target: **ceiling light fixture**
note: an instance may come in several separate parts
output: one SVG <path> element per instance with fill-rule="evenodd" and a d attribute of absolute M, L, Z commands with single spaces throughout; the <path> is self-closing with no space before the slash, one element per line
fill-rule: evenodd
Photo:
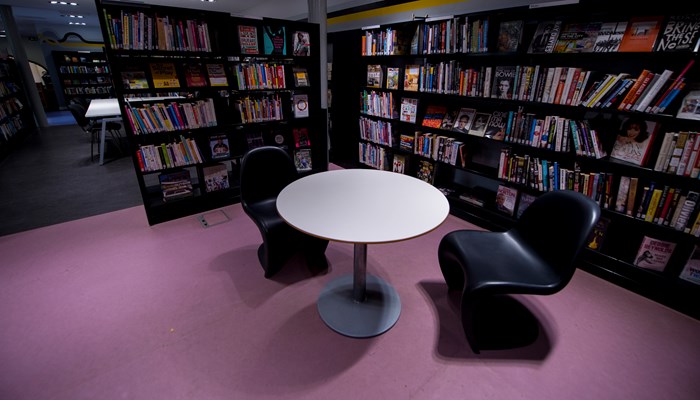
<path fill-rule="evenodd" d="M 73 21 L 69 22 L 69 25 L 83 25 L 83 26 L 87 24 L 84 22 L 71 22 Z"/>
<path fill-rule="evenodd" d="M 52 0 L 48 2 L 53 5 L 67 5 L 76 6 L 79 4 L 76 2 L 72 2 L 60 1 Z"/>
<path fill-rule="evenodd" d="M 203 2 L 214 2 L 217 0 L 200 0 Z"/>

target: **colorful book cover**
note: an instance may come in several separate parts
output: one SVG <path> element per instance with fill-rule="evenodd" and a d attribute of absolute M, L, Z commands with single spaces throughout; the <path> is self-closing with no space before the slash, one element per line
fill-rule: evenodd
<path fill-rule="evenodd" d="M 647 158 L 658 126 L 657 122 L 647 120 L 634 116 L 623 120 L 616 140 L 613 146 L 610 156 L 612 158 L 631 163 L 639 166 L 643 166 Z"/>
<path fill-rule="evenodd" d="M 150 66 L 151 74 L 153 82 L 155 88 L 179 88 L 180 86 L 174 63 L 151 63 Z"/>
<path fill-rule="evenodd" d="M 555 53 L 581 53 L 592 52 L 596 42 L 597 36 L 602 24 L 603 23 L 570 23 L 565 25 L 560 34 L 554 50 Z"/>
<path fill-rule="evenodd" d="M 688 15 L 675 15 L 670 17 L 661 31 L 654 51 L 663 52 L 697 52 L 700 45 L 700 14 L 692 14 Z"/>
<path fill-rule="evenodd" d="M 207 85 L 205 74 L 202 65 L 197 63 L 192 64 L 185 64 L 184 69 L 186 81 L 188 87 L 202 87 Z"/>
<path fill-rule="evenodd" d="M 656 40 L 661 28 L 663 17 L 659 16 L 649 16 L 645 17 L 632 17 L 629 22 L 626 30 L 618 49 L 619 52 L 651 52 L 654 48 Z"/>
<path fill-rule="evenodd" d="M 636 256 L 633 263 L 634 265 L 642 268 L 660 271 L 664 270 L 675 248 L 676 244 L 672 242 L 653 238 L 648 236 L 644 236 Z"/>
<path fill-rule="evenodd" d="M 206 192 L 213 192 L 230 188 L 228 171 L 226 165 L 219 163 L 214 165 L 204 167 L 202 168 L 204 179 Z"/>
<path fill-rule="evenodd" d="M 159 178 L 160 186 L 164 201 L 169 201 L 186 197 L 189 197 L 193 195 L 193 187 L 190 174 L 188 170 L 181 170 L 172 172 L 159 174 Z"/>
<path fill-rule="evenodd" d="M 685 280 L 696 284 L 700 284 L 700 246 L 695 245 L 694 249 L 690 257 L 686 263 L 680 275 L 680 278 Z"/>
<path fill-rule="evenodd" d="M 293 56 L 311 56 L 311 48 L 310 37 L 309 32 L 303 31 L 296 31 L 293 35 Z"/>
<path fill-rule="evenodd" d="M 294 151 L 294 161 L 297 171 L 308 171 L 312 170 L 312 162 L 311 149 L 300 149 Z"/>
<path fill-rule="evenodd" d="M 604 217 L 600 217 L 596 224 L 590 233 L 587 242 L 587 248 L 597 251 L 601 251 L 608 228 L 611 221 L 609 218 Z"/>
<path fill-rule="evenodd" d="M 420 72 L 420 65 L 407 65 L 405 71 L 403 90 L 408 91 L 418 91 L 418 87 Z"/>
<path fill-rule="evenodd" d="M 491 94 L 491 98 L 508 99 L 512 99 L 514 91 L 514 84 L 517 70 L 516 66 L 502 66 L 498 65 L 495 69 Z"/>
<path fill-rule="evenodd" d="M 223 64 L 217 64 L 208 64 L 206 65 L 209 81 L 211 86 L 228 86 L 228 82 Z"/>
<path fill-rule="evenodd" d="M 300 67 L 294 67 L 293 70 L 293 74 L 296 88 L 297 87 L 306 87 L 310 86 L 308 75 L 306 68 Z"/>
<path fill-rule="evenodd" d="M 239 42 L 242 55 L 243 54 L 258 54 L 259 52 L 258 35 L 256 26 L 251 26 L 239 25 L 238 28 Z"/>
<path fill-rule="evenodd" d="M 496 196 L 496 209 L 509 215 L 512 216 L 514 215 L 516 202 L 518 194 L 518 190 L 517 189 L 502 185 L 499 185 Z"/>
<path fill-rule="evenodd" d="M 145 71 L 125 71 L 121 73 L 123 83 L 125 89 L 148 89 L 149 86 Z"/>
<path fill-rule="evenodd" d="M 382 65 L 377 65 L 372 64 L 367 66 L 367 87 L 382 88 Z"/>
<path fill-rule="evenodd" d="M 230 157 L 230 150 L 229 143 L 227 135 L 223 134 L 221 135 L 215 135 L 210 137 L 210 146 L 212 157 L 212 159 L 222 159 Z"/>
<path fill-rule="evenodd" d="M 617 52 L 627 26 L 627 21 L 620 21 L 618 22 L 607 22 L 602 24 L 595 43 L 593 51 L 596 52 Z"/>
<path fill-rule="evenodd" d="M 417 111 L 418 99 L 402 98 L 401 105 L 400 120 L 405 122 L 416 123 L 416 115 Z"/>
<path fill-rule="evenodd" d="M 293 110 L 295 118 L 304 118 L 309 116 L 309 111 L 308 94 L 295 94 L 292 99 L 293 101 Z"/>
<path fill-rule="evenodd" d="M 426 110 L 425 114 L 422 121 L 422 126 L 437 128 L 441 126 L 442 122 L 447 110 L 447 107 L 440 105 L 429 105 Z"/>
<path fill-rule="evenodd" d="M 295 148 L 306 147 L 311 146 L 311 143 L 308 131 L 308 129 L 304 127 L 299 128 L 295 128 L 292 130 L 295 143 Z"/>
<path fill-rule="evenodd" d="M 393 155 L 393 162 L 392 171 L 398 173 L 405 174 L 406 170 L 407 170 L 406 165 L 407 167 L 407 160 L 406 156 L 398 154 Z"/>
<path fill-rule="evenodd" d="M 286 55 L 286 28 L 283 26 L 276 26 L 266 25 L 263 27 L 264 37 L 264 54 L 275 55 Z"/>
<path fill-rule="evenodd" d="M 398 89 L 399 87 L 398 83 L 399 75 L 399 68 L 392 67 L 388 67 L 387 70 L 387 75 L 386 88 L 389 89 Z"/>
<path fill-rule="evenodd" d="M 431 184 L 434 182 L 435 170 L 435 165 L 433 162 L 426 160 L 419 160 L 418 167 L 416 171 L 416 177 L 419 179 Z"/>

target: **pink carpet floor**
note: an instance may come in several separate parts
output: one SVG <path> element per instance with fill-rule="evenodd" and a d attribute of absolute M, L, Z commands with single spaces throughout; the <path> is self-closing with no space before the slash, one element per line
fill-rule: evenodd
<path fill-rule="evenodd" d="M 700 322 L 579 270 L 564 291 L 547 297 L 518 297 L 544 324 L 544 331 L 536 343 L 520 350 L 471 352 L 462 333 L 457 310 L 449 300 L 437 261 L 437 244 L 451 230 L 474 228 L 470 224 L 452 216 L 432 233 L 409 241 L 368 246 L 368 272 L 386 279 L 399 291 L 403 309 L 398 323 L 385 334 L 369 339 L 352 339 L 333 332 L 319 319 L 314 302 L 327 281 L 352 272 L 352 244 L 331 243 L 327 251 L 329 272 L 314 275 L 299 264 L 292 263 L 270 281 L 264 278 L 255 253 L 261 236 L 238 204 L 224 209 L 232 221 L 204 229 L 194 216 L 148 227 L 142 206 L 20 233 L 0 238 L 0 400 L 219 399 L 631 399 L 700 399 Z"/>

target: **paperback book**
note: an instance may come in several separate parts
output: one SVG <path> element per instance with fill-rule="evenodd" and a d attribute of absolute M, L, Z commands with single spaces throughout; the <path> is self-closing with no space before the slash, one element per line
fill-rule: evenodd
<path fill-rule="evenodd" d="M 604 217 L 600 217 L 596 224 L 593 228 L 587 240 L 587 248 L 597 251 L 601 251 L 608 228 L 611 221 L 609 218 Z"/>
<path fill-rule="evenodd" d="M 620 52 L 650 52 L 654 49 L 654 45 L 661 28 L 663 17 L 657 16 L 646 16 L 644 17 L 632 17 L 627 26 L 618 50 Z"/>
<path fill-rule="evenodd" d="M 517 189 L 502 185 L 499 185 L 496 196 L 496 209 L 507 214 L 508 215 L 513 216 L 515 211 L 515 207 L 518 194 L 518 190 Z"/>
<path fill-rule="evenodd" d="M 493 84 L 491 92 L 491 98 L 508 99 L 512 99 L 514 91 L 514 81 L 515 81 L 517 66 L 496 66 L 494 73 Z"/>
<path fill-rule="evenodd" d="M 306 87 L 310 86 L 307 69 L 302 67 L 294 67 L 293 70 L 294 81 L 296 87 Z"/>
<path fill-rule="evenodd" d="M 265 25 L 263 28 L 263 32 L 264 54 L 273 55 L 286 55 L 286 28 L 283 26 L 279 26 Z"/>
<path fill-rule="evenodd" d="M 228 83 L 224 67 L 224 65 L 219 63 L 214 64 L 208 64 L 206 65 L 209 81 L 211 86 L 228 86 Z"/>
<path fill-rule="evenodd" d="M 407 160 L 406 156 L 398 154 L 394 154 L 393 162 L 392 171 L 398 173 L 405 174 L 407 169 Z"/>
<path fill-rule="evenodd" d="M 631 163 L 642 167 L 646 162 L 651 146 L 650 146 L 656 134 L 658 123 L 654 121 L 647 121 L 641 118 L 632 116 L 623 120 L 616 140 L 613 146 L 610 156 L 612 158 Z"/>
<path fill-rule="evenodd" d="M 655 49 L 658 52 L 698 52 L 700 44 L 700 14 L 690 14 L 688 15 L 675 15 L 670 17 L 661 31 Z"/>
<path fill-rule="evenodd" d="M 692 283 L 696 284 L 700 284 L 700 246 L 695 245 L 694 249 L 691 255 L 685 265 L 680 275 L 680 278 Z"/>
<path fill-rule="evenodd" d="M 678 111 L 676 116 L 677 118 L 688 119 L 700 120 L 700 91 L 690 91 L 684 98 Z"/>
<path fill-rule="evenodd" d="M 499 33 L 497 45 L 498 52 L 513 52 L 517 51 L 521 41 L 524 22 L 523 20 L 516 20 L 512 21 L 504 21 L 499 24 Z"/>
<path fill-rule="evenodd" d="M 536 54 L 539 53 L 552 53 L 556 45 L 559 35 L 561 29 L 562 21 L 550 20 L 552 21 L 544 21 L 539 24 L 528 49 L 528 53 Z"/>
<path fill-rule="evenodd" d="M 242 54 L 259 54 L 259 49 L 257 27 L 251 26 L 239 25 L 238 30 L 240 49 Z"/>
<path fill-rule="evenodd" d="M 122 79 L 123 84 L 125 89 L 148 89 L 149 86 L 145 71 L 139 70 L 132 71 L 125 71 L 121 73 Z"/>
<path fill-rule="evenodd" d="M 228 138 L 224 133 L 220 135 L 215 135 L 210 137 L 210 146 L 212 157 L 212 159 L 224 159 L 230 157 L 230 150 Z"/>
<path fill-rule="evenodd" d="M 462 133 L 468 133 L 469 129 L 470 129 L 473 122 L 476 110 L 472 108 L 461 108 L 454 123 L 453 130 Z"/>
<path fill-rule="evenodd" d="M 418 103 L 418 99 L 402 98 L 401 105 L 400 120 L 405 122 L 416 123 L 416 116 Z"/>
<path fill-rule="evenodd" d="M 230 188 L 228 171 L 226 165 L 219 163 L 214 165 L 203 167 L 203 173 L 205 185 L 205 192 L 213 192 Z"/>
<path fill-rule="evenodd" d="M 491 116 L 487 125 L 484 136 L 494 140 L 503 141 L 505 137 L 505 132 L 508 120 L 509 112 L 505 111 L 494 111 Z"/>
<path fill-rule="evenodd" d="M 295 128 L 292 130 L 295 143 L 295 148 L 306 147 L 311 146 L 311 142 L 309 136 L 308 129 L 304 127 L 299 128 Z"/>
<path fill-rule="evenodd" d="M 160 186 L 164 201 L 170 201 L 183 198 L 190 197 L 193 195 L 193 188 L 189 171 L 187 170 L 181 170 L 172 172 L 159 174 L 159 178 Z"/>
<path fill-rule="evenodd" d="M 367 87 L 380 88 L 382 87 L 382 66 L 380 65 L 372 64 L 367 66 Z"/>
<path fill-rule="evenodd" d="M 293 110 L 295 118 L 304 118 L 309 117 L 309 113 L 308 94 L 295 94 L 292 96 L 293 104 Z"/>
<path fill-rule="evenodd" d="M 485 136 L 488 124 L 491 117 L 490 113 L 477 112 L 474 116 L 473 122 L 469 129 L 468 134 L 476 136 Z"/>
<path fill-rule="evenodd" d="M 297 171 L 308 171 L 312 170 L 312 164 L 311 149 L 299 149 L 294 151 L 294 161 Z"/>
<path fill-rule="evenodd" d="M 155 88 L 179 88 L 180 86 L 174 63 L 151 63 L 150 66 L 151 74 L 153 82 Z"/>
<path fill-rule="evenodd" d="M 293 35 L 293 56 L 311 56 L 311 48 L 310 37 L 309 32 L 303 31 L 296 31 Z"/>
<path fill-rule="evenodd" d="M 184 69 L 187 87 L 203 87 L 207 85 L 207 83 L 203 67 L 200 63 L 189 63 L 184 65 Z"/>
<path fill-rule="evenodd" d="M 438 105 L 429 105 L 426 110 L 425 114 L 422 121 L 422 126 L 436 128 L 440 128 L 442 122 L 447 110 L 446 106 Z"/>
<path fill-rule="evenodd" d="M 435 165 L 433 162 L 426 160 L 419 160 L 418 167 L 416 173 L 417 178 L 431 184 L 434 182 L 435 170 Z"/>
<path fill-rule="evenodd" d="M 418 91 L 418 87 L 420 72 L 420 65 L 406 65 L 405 72 L 403 90 L 408 91 Z"/>
<path fill-rule="evenodd" d="M 618 22 L 607 22 L 602 24 L 595 43 L 593 51 L 596 52 L 617 52 L 627 26 L 627 21 L 620 21 Z"/>
<path fill-rule="evenodd" d="M 523 192 L 520 196 L 520 198 L 518 202 L 518 205 L 516 215 L 517 218 L 520 218 L 521 216 L 528 207 L 534 202 L 537 197 L 528 193 Z"/>
<path fill-rule="evenodd" d="M 398 83 L 399 81 L 399 68 L 397 67 L 388 67 L 387 70 L 387 75 L 386 88 L 389 89 L 398 89 L 399 87 Z"/>
<path fill-rule="evenodd" d="M 634 265 L 642 268 L 660 271 L 664 270 L 675 248 L 676 244 L 672 242 L 653 238 L 648 236 L 644 236 L 634 261 Z"/>

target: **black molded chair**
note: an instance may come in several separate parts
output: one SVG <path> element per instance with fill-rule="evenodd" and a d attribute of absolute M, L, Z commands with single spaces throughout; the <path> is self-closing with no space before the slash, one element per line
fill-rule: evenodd
<path fill-rule="evenodd" d="M 494 348 L 492 343 L 485 345 L 491 335 L 505 334 L 495 348 L 511 348 L 529 344 L 537 338 L 538 326 L 534 325 L 534 337 L 531 322 L 522 335 L 527 336 L 518 338 L 519 332 L 494 332 L 494 328 L 480 325 L 499 324 L 498 320 L 517 319 L 501 308 L 499 315 L 491 313 L 494 300 L 504 300 L 502 295 L 519 294 L 550 295 L 562 290 L 572 278 L 576 268 L 574 262 L 600 215 L 600 208 L 593 200 L 577 192 L 565 190 L 549 192 L 538 197 L 525 211 L 512 229 L 505 232 L 496 232 L 461 230 L 452 232 L 444 236 L 440 243 L 438 251 L 439 264 L 450 291 L 461 291 L 461 315 L 464 332 L 473 351 L 478 354 L 481 348 Z M 531 313 L 523 319 L 521 304 L 517 325 L 526 325 L 533 320 Z"/>
<path fill-rule="evenodd" d="M 265 272 L 265 278 L 271 278 L 296 253 L 300 251 L 305 254 L 309 264 L 322 269 L 327 269 L 327 262 L 325 256 L 325 251 L 328 245 L 328 241 L 305 234 L 289 226 L 281 217 L 277 211 L 276 202 L 278 194 L 289 184 L 298 178 L 298 173 L 293 161 L 287 152 L 280 148 L 272 146 L 264 146 L 250 150 L 243 158 L 241 165 L 240 190 L 242 207 L 246 213 L 256 224 L 262 236 L 263 241 L 258 250 L 258 257 Z"/>
<path fill-rule="evenodd" d="M 71 113 L 76 122 L 86 133 L 90 135 L 91 141 L 91 159 L 94 159 L 94 147 L 96 143 L 99 143 L 99 136 L 101 132 L 101 123 L 93 121 L 85 117 L 86 110 L 80 103 L 74 102 L 68 105 L 67 107 Z M 111 121 L 106 123 L 106 129 L 112 137 L 115 140 L 120 151 L 122 151 L 120 140 L 121 123 Z"/>

